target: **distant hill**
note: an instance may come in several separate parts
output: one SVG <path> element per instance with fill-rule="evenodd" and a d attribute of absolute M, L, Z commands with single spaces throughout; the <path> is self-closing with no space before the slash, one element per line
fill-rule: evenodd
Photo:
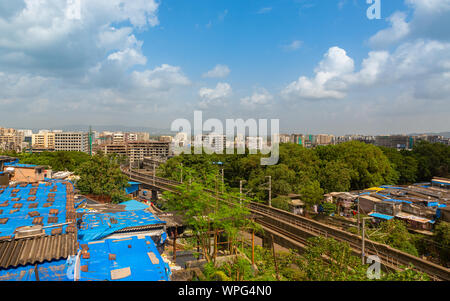
<path fill-rule="evenodd" d="M 437 133 L 417 133 L 409 134 L 410 136 L 419 135 L 433 135 L 442 136 L 446 138 L 450 138 L 450 132 L 441 132 Z"/>
<path fill-rule="evenodd" d="M 138 132 L 148 132 L 151 136 L 156 135 L 171 135 L 175 134 L 169 130 L 171 129 L 164 129 L 149 127 L 128 126 L 120 125 L 92 125 L 92 130 L 98 132 L 107 131 Z M 45 128 L 51 130 L 74 131 L 85 131 L 85 132 L 89 131 L 89 125 L 70 125 L 66 126 L 51 128 Z M 33 132 L 37 132 L 38 130 L 43 128 L 39 128 L 37 129 L 33 129 Z"/>

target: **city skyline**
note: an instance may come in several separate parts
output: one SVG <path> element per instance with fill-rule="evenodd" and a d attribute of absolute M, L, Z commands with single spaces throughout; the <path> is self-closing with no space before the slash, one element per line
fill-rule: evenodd
<path fill-rule="evenodd" d="M 365 134 L 370 135 L 448 132 L 450 107 L 450 57 L 449 28 L 450 0 L 422 1 L 415 0 L 381 1 L 381 19 L 370 20 L 366 14 L 369 5 L 364 1 L 341 0 L 334 3 L 303 0 L 277 2 L 263 1 L 198 1 L 191 3 L 180 1 L 134 1 L 134 6 L 121 0 L 88 2 L 81 1 L 79 18 L 67 13 L 67 0 L 50 2 L 12 1 L 0 4 L 0 107 L 0 126 L 18 128 L 58 128 L 75 124 L 105 124 L 168 129 L 175 118 L 191 118 L 194 110 L 203 110 L 206 118 L 279 118 L 281 132 L 294 133 Z"/>

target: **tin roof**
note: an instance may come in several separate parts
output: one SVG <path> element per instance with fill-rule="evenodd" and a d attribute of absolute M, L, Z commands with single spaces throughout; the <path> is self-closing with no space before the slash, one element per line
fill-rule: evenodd
<path fill-rule="evenodd" d="M 42 263 L 46 261 L 58 260 L 59 259 L 66 258 L 70 255 L 74 255 L 76 251 L 76 236 L 74 232 L 69 234 L 51 235 L 39 236 L 30 238 L 6 240 L 0 240 L 0 269 L 7 269 L 11 267 L 24 266 L 30 264 Z"/>

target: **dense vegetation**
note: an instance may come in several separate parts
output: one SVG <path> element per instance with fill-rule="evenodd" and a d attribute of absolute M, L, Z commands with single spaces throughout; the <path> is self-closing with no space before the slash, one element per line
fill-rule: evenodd
<path fill-rule="evenodd" d="M 214 190 L 209 192 L 204 190 L 209 187 L 215 187 L 219 190 L 217 175 L 213 172 L 206 173 L 204 178 L 196 180 L 193 176 L 195 171 L 187 167 L 184 171 L 187 179 L 177 187 L 180 193 L 165 192 L 164 197 L 167 209 L 181 215 L 192 234 L 184 239 L 186 249 L 196 253 L 196 245 L 199 249 L 199 254 L 207 261 L 199 280 L 232 281 L 272 281 L 276 280 L 295 281 L 356 281 L 379 280 L 429 280 L 427 275 L 415 271 L 410 267 L 406 267 L 404 271 L 391 273 L 380 272 L 379 278 L 374 279 L 368 264 L 362 264 L 361 259 L 353 254 L 348 244 L 336 241 L 330 238 L 318 237 L 310 238 L 307 249 L 300 255 L 293 251 L 274 254 L 272 249 L 256 246 L 254 255 L 255 265 L 251 262 L 252 253 L 251 248 L 242 241 L 242 232 L 263 231 L 249 219 L 249 212 L 245 205 L 245 201 L 240 202 L 236 194 L 226 192 L 220 196 L 227 201 L 219 201 L 214 198 Z M 227 261 L 216 261 L 218 250 L 215 243 L 220 240 L 229 242 L 225 246 L 230 255 L 236 255 Z M 214 243 L 210 245 L 212 235 Z"/>
<path fill-rule="evenodd" d="M 122 201 L 127 200 L 125 190 L 128 185 L 128 177 L 121 172 L 120 168 L 119 159 L 115 156 L 99 154 L 96 154 L 83 163 L 77 168 L 76 173 L 80 177 L 75 186 L 84 194 L 91 194 L 99 196 L 106 196 L 111 199 L 113 203 L 118 203 Z"/>
<path fill-rule="evenodd" d="M 305 202 L 310 206 L 321 201 L 323 193 L 335 191 L 346 191 L 362 189 L 387 184 L 407 184 L 419 181 L 429 181 L 434 176 L 448 176 L 450 161 L 450 148 L 444 145 L 421 142 L 415 145 L 412 151 L 398 151 L 394 149 L 382 148 L 356 141 L 352 141 L 338 145 L 320 146 L 314 149 L 307 149 L 299 145 L 291 144 L 280 144 L 280 156 L 278 164 L 273 166 L 264 166 L 260 165 L 261 154 L 225 155 L 219 154 L 181 155 L 171 159 L 159 169 L 159 175 L 177 180 L 181 179 L 183 168 L 189 167 L 195 171 L 193 177 L 201 180 L 212 169 L 219 175 L 220 169 L 224 169 L 225 185 L 234 189 L 238 189 L 240 180 L 246 180 L 245 189 L 249 195 L 259 200 L 266 202 L 268 198 L 267 182 L 270 175 L 272 183 L 272 197 L 279 206 L 286 206 L 284 201 L 276 197 L 284 196 L 290 193 L 300 194 Z M 221 161 L 223 165 L 213 164 Z"/>
<path fill-rule="evenodd" d="M 73 172 L 83 163 L 89 160 L 90 155 L 82 152 L 74 151 L 58 151 L 54 152 L 31 153 L 27 153 L 5 152 L 0 155 L 4 155 L 18 158 L 21 162 L 19 163 L 40 165 L 50 167 L 54 171 L 69 171 Z"/>
<path fill-rule="evenodd" d="M 370 269 L 368 264 L 363 265 L 360 258 L 353 254 L 348 244 L 336 241 L 331 238 L 315 237 L 309 239 L 309 244 L 304 253 L 300 255 L 293 251 L 287 252 L 279 252 L 274 256 L 272 250 L 258 246 L 255 247 L 255 266 L 251 266 L 251 261 L 247 259 L 251 256 L 251 250 L 246 247 L 243 251 L 247 258 L 241 257 L 221 265 L 216 265 L 212 262 L 208 263 L 204 269 L 204 280 L 227 281 L 274 281 L 278 280 L 285 281 L 368 281 L 372 280 L 387 281 L 426 281 L 430 278 L 425 274 L 414 271 L 411 267 L 405 267 L 404 271 L 399 271 L 387 273 L 380 271 L 379 279 L 375 277 L 375 273 Z"/>

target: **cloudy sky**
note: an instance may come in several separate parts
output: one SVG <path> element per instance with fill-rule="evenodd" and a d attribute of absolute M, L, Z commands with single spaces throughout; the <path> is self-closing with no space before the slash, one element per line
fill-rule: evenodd
<path fill-rule="evenodd" d="M 279 118 L 282 131 L 286 132 L 346 134 L 351 133 L 379 134 L 442 131 L 450 131 L 450 0 L 381 0 L 381 19 L 368 19 L 366 12 L 370 5 L 364 0 L 282 0 L 276 1 L 246 0 L 1 0 L 0 5 L 0 126 L 23 128 L 53 128 L 70 125 L 120 125 L 168 128 L 176 118 L 192 119 L 194 110 L 202 110 L 205 118 Z"/>

